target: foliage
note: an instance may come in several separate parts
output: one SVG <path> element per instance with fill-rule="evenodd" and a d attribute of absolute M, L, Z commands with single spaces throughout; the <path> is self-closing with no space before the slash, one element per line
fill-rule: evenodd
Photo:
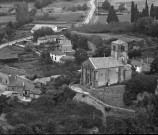
<path fill-rule="evenodd" d="M 134 49 L 134 50 L 129 51 L 128 55 L 129 57 L 129 59 L 136 58 L 136 57 L 140 57 L 141 55 L 141 50 L 140 49 L 138 50 Z"/>
<path fill-rule="evenodd" d="M 111 6 L 111 4 L 107 1 L 105 0 L 102 5 L 102 9 L 106 10 L 110 10 Z"/>
<path fill-rule="evenodd" d="M 135 76 L 130 80 L 126 83 L 126 85 L 123 99 L 125 104 L 127 105 L 131 105 L 132 104 L 135 99 L 136 101 L 137 96 L 139 93 L 143 93 L 145 91 L 149 93 L 155 93 L 155 90 L 157 86 L 157 78 L 155 76 L 149 75 L 139 74 Z"/>
<path fill-rule="evenodd" d="M 50 4 L 52 1 L 53 0 L 35 0 L 34 6 L 39 9 Z M 56 0 L 54 0 L 54 1 L 55 1 Z"/>
<path fill-rule="evenodd" d="M 150 72 L 153 73 L 158 73 L 158 58 L 155 58 L 153 62 L 151 63 L 150 68 L 151 66 Z"/>
<path fill-rule="evenodd" d="M 28 8 L 28 4 L 26 2 L 22 2 L 20 3 L 16 3 L 16 18 L 17 22 L 18 22 L 22 25 L 26 23 L 28 23 L 32 21 L 32 19 L 29 13 Z"/>
<path fill-rule="evenodd" d="M 134 29 L 133 24 L 132 24 L 128 22 L 113 22 L 112 24 L 112 22 L 108 24 L 102 24 L 98 23 L 94 24 L 89 24 L 81 26 L 82 27 L 75 28 L 75 30 L 88 33 L 124 33 L 133 32 Z"/>
<path fill-rule="evenodd" d="M 9 98 L 3 95 L 1 95 L 0 98 L 0 115 L 2 113 L 4 108 L 7 107 L 8 101 Z"/>
<path fill-rule="evenodd" d="M 78 62 L 76 63 L 80 65 L 82 62 L 88 59 L 88 56 L 86 51 L 82 49 L 77 49 L 79 50 L 76 50 L 74 55 L 75 59 L 75 61 Z"/>
<path fill-rule="evenodd" d="M 121 3 L 119 6 L 119 11 L 122 12 L 126 10 L 125 8 L 125 4 Z"/>
<path fill-rule="evenodd" d="M 20 124 L 16 125 L 16 126 L 14 130 L 14 134 L 19 134 L 23 135 L 28 134 L 33 134 L 33 132 L 31 128 L 30 127 L 23 124 Z"/>
<path fill-rule="evenodd" d="M 71 34 L 70 39 L 72 43 L 73 47 L 74 50 L 75 48 L 75 50 L 79 48 L 83 49 L 88 50 L 88 41 L 87 37 L 81 35 L 75 34 Z M 67 34 L 67 36 L 68 36 L 68 35 Z"/>
<path fill-rule="evenodd" d="M 53 32 L 52 28 L 48 27 L 42 27 L 42 28 L 35 31 L 33 35 L 34 40 L 37 41 L 38 38 L 41 37 L 48 35 L 53 35 L 54 34 L 54 30 Z"/>
<path fill-rule="evenodd" d="M 134 26 L 135 26 L 136 31 L 139 31 L 137 32 L 148 34 L 150 26 L 153 24 L 153 19 L 149 17 L 145 17 L 143 18 L 139 18 L 137 21 Z"/>
<path fill-rule="evenodd" d="M 150 17 L 154 18 L 152 19 L 154 20 L 156 16 L 155 8 L 152 2 L 150 10 Z"/>
<path fill-rule="evenodd" d="M 51 57 L 50 58 L 50 53 L 47 51 L 43 51 L 45 52 L 42 52 L 39 58 L 40 63 L 43 64 L 43 63 L 46 64 L 52 64 L 53 63 Z"/>
<path fill-rule="evenodd" d="M 119 22 L 118 15 L 117 17 L 116 12 L 113 6 L 112 5 L 109 11 L 107 19 L 107 23 L 114 22 Z"/>
<path fill-rule="evenodd" d="M 106 45 L 103 45 L 101 46 L 96 50 L 95 57 L 109 57 L 111 54 L 111 50 L 110 46 Z"/>

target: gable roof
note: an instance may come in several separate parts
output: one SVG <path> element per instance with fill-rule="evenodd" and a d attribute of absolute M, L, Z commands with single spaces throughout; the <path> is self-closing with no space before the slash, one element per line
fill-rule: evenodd
<path fill-rule="evenodd" d="M 97 57 L 95 58 L 89 58 L 90 63 L 91 62 L 95 69 L 110 68 L 114 67 L 118 67 L 123 66 L 123 64 L 119 62 L 116 58 L 110 57 Z"/>
<path fill-rule="evenodd" d="M 0 72 L 1 72 L 8 75 L 27 75 L 27 73 L 23 70 L 11 67 L 7 66 L 2 66 L 4 67 L 0 67 Z"/>
<path fill-rule="evenodd" d="M 61 51 L 57 51 L 59 50 L 51 52 L 51 54 L 60 55 L 58 56 L 62 55 L 66 55 L 67 54 Z"/>
<path fill-rule="evenodd" d="M 127 43 L 121 40 L 115 40 L 117 41 L 113 41 L 112 43 L 117 44 L 127 44 Z"/>

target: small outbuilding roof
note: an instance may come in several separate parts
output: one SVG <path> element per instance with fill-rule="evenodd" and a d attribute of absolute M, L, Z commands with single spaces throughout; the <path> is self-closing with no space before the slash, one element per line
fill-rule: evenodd
<path fill-rule="evenodd" d="M 57 51 L 59 50 L 51 52 L 51 54 L 60 55 L 58 56 L 65 55 L 67 54 L 61 51 Z"/>

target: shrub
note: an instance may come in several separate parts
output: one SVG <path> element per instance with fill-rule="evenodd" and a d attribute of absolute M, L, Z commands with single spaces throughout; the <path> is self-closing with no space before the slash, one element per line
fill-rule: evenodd
<path fill-rule="evenodd" d="M 149 75 L 139 74 L 135 76 L 130 80 L 126 83 L 125 91 L 124 96 L 124 103 L 127 105 L 131 105 L 134 100 L 136 100 L 137 96 L 139 93 L 143 93 L 145 91 L 149 93 L 155 93 L 155 90 L 157 86 L 157 78 L 155 76 Z"/>

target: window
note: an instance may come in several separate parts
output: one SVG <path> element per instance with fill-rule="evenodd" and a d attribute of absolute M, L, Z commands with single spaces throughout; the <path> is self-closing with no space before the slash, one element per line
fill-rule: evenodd
<path fill-rule="evenodd" d="M 56 56 L 55 59 L 56 61 Z"/>
<path fill-rule="evenodd" d="M 125 46 L 121 46 L 121 51 L 125 51 Z"/>
<path fill-rule="evenodd" d="M 103 76 L 103 73 L 101 73 L 101 76 Z"/>
<path fill-rule="evenodd" d="M 116 49 L 116 47 L 114 45 L 113 48 L 114 52 Z"/>

